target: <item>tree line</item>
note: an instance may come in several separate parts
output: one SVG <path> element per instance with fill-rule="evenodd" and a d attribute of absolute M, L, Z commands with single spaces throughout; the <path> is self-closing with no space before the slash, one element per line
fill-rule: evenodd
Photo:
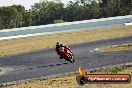
<path fill-rule="evenodd" d="M 84 20 L 94 19 L 99 18 L 112 17 L 117 16 L 132 15 L 132 0 L 82 0 L 68 1 L 70 2 L 66 5 L 64 5 L 60 0 L 56 0 L 50 1 L 44 0 L 37 3 L 36 3 L 32 6 L 30 10 L 25 10 L 25 7 L 21 5 L 11 5 L 13 6 L 0 7 L 0 29 L 7 29 L 19 27 L 33 26 L 49 24 L 56 23 L 68 22 Z"/>

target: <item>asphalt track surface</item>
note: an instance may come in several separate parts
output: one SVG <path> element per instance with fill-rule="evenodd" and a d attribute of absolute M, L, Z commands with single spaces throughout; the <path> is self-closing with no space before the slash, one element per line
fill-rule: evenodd
<path fill-rule="evenodd" d="M 31 52 L 20 54 L 5 57 L 1 57 L 0 60 L 0 67 L 6 68 L 6 67 L 15 69 L 11 71 L 7 71 L 5 74 L 1 74 L 0 77 L 0 83 L 4 83 L 8 82 L 17 81 L 34 78 L 48 76 L 52 75 L 59 74 L 67 73 L 76 71 L 79 66 L 82 65 L 83 65 L 84 68 L 88 70 L 91 69 L 102 67 L 115 65 L 120 64 L 131 63 L 132 61 L 132 50 L 115 52 L 104 53 L 98 52 L 93 49 L 104 46 L 113 44 L 132 43 L 132 37 L 124 37 L 122 38 L 113 39 L 107 40 L 103 40 L 94 42 L 77 44 L 75 45 L 71 45 L 69 46 L 71 49 L 75 54 L 75 58 L 76 62 L 75 63 L 71 63 L 63 59 L 59 59 L 59 58 L 54 49 L 55 48 L 47 49 L 42 49 L 38 51 Z"/>

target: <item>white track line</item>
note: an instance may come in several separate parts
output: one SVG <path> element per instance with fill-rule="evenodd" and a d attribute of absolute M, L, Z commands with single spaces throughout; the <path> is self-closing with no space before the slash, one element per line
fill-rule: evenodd
<path fill-rule="evenodd" d="M 123 24 L 127 26 L 132 25 L 132 22 L 128 23 Z"/>

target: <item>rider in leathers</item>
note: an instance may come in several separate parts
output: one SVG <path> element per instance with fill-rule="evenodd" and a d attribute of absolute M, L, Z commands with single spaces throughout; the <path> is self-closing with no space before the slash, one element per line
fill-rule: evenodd
<path fill-rule="evenodd" d="M 68 47 L 61 44 L 60 45 L 58 41 L 56 44 L 56 51 L 57 53 L 60 57 L 61 60 L 62 58 L 60 54 L 64 53 L 68 53 L 67 51 L 69 50 L 74 56 L 74 54 Z M 71 53 L 69 53 L 69 54 L 70 54 Z"/>

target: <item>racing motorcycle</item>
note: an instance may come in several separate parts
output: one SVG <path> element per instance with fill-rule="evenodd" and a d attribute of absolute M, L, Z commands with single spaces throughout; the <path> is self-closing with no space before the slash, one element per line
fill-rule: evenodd
<path fill-rule="evenodd" d="M 73 55 L 74 57 L 74 53 L 70 50 L 71 49 L 66 46 L 62 46 L 61 49 L 56 48 L 56 51 L 57 53 L 60 57 L 60 59 L 64 59 L 70 61 L 71 63 L 75 62 Z"/>

